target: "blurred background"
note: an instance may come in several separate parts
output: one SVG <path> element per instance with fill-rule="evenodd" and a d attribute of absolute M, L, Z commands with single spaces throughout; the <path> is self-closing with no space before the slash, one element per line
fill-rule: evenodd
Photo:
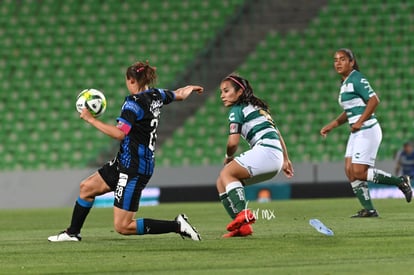
<path fill-rule="evenodd" d="M 337 102 L 340 80 L 333 68 L 333 54 L 338 48 L 347 47 L 354 51 L 361 70 L 381 99 L 377 113 L 383 129 L 383 140 L 378 157 L 378 167 L 393 172 L 395 165 L 393 158 L 404 142 L 413 138 L 414 60 L 414 2 L 401 0 L 344 1 L 334 0 L 203 0 L 159 1 L 2 0 L 0 7 L 0 208 L 71 206 L 76 198 L 80 181 L 116 155 L 119 144 L 80 120 L 75 108 L 76 95 L 85 88 L 94 88 L 104 92 L 108 101 L 108 107 L 101 120 L 114 125 L 127 92 L 124 81 L 125 69 L 137 60 L 148 61 L 158 69 L 158 87 L 174 89 L 190 83 L 203 85 L 207 92 L 202 96 L 194 96 L 184 103 L 176 103 L 163 108 L 156 151 L 156 170 L 149 186 L 155 188 L 156 201 L 195 201 L 216 200 L 215 180 L 222 165 L 227 137 L 227 109 L 221 105 L 218 86 L 223 77 L 235 71 L 251 82 L 256 95 L 269 103 L 274 118 L 286 141 L 297 175 L 289 180 L 280 175 L 261 186 L 252 188 L 250 195 L 254 200 L 259 193 L 265 193 L 272 199 L 353 196 L 343 171 L 343 158 L 348 132 L 346 125 L 334 130 L 327 139 L 321 139 L 319 129 L 342 112 Z M 247 149 L 247 144 L 242 144 L 240 152 Z"/>

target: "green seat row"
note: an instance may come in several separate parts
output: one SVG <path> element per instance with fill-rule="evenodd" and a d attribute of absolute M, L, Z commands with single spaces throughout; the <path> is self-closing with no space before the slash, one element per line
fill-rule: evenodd
<path fill-rule="evenodd" d="M 292 161 L 300 162 L 339 161 L 343 159 L 349 128 L 345 125 L 332 131 L 326 140 L 319 135 L 320 128 L 340 114 L 342 110 L 338 104 L 340 78 L 333 69 L 333 54 L 338 48 L 345 47 L 352 48 L 357 57 L 360 67 L 381 99 L 381 103 L 377 111 L 383 130 L 383 140 L 378 159 L 390 159 L 406 140 L 412 137 L 414 111 L 412 107 L 414 84 L 413 71 L 410 64 L 414 59 L 414 55 L 410 47 L 413 41 L 412 30 L 414 3 L 407 1 L 377 1 L 362 3 L 356 0 L 346 1 L 331 0 L 321 11 L 303 32 L 291 31 L 285 36 L 273 31 L 269 33 L 266 39 L 260 42 L 256 49 L 237 70 L 240 74 L 250 80 L 256 95 L 267 101 L 271 107 L 272 114 L 287 143 Z M 204 106 L 205 111 L 197 113 L 192 123 L 186 123 L 179 135 L 175 135 L 169 145 L 164 145 L 159 152 L 159 161 L 167 165 L 174 166 L 184 165 L 184 160 L 192 159 L 193 165 L 203 165 L 207 157 L 211 163 L 221 164 L 225 151 L 227 131 L 226 110 L 222 106 L 219 96 L 215 95 Z M 174 151 L 176 147 L 181 149 L 178 157 L 174 157 Z M 202 129 L 214 127 L 216 133 L 211 133 Z M 205 141 L 213 135 L 214 139 L 209 144 Z M 203 141 L 194 147 L 194 139 Z M 201 154 L 194 154 L 194 148 L 198 148 Z M 248 147 L 244 143 L 240 151 L 244 150 Z M 208 113 L 208 125 L 205 121 Z M 352 21 L 348 15 L 352 13 Z"/>
<path fill-rule="evenodd" d="M 102 119 L 106 122 L 114 124 L 124 98 L 128 94 L 124 80 L 125 69 L 137 60 L 149 60 L 152 65 L 156 66 L 159 77 L 158 86 L 168 87 L 214 36 L 243 2 L 243 0 L 181 1 L 140 1 L 128 0 L 122 1 L 34 0 L 20 1 L 4 0 L 0 6 L 0 39 L 2 45 L 0 49 L 0 112 L 1 126 L 0 137 L 2 141 L 0 149 L 4 157 L 0 158 L 0 170 L 80 168 L 93 161 L 102 150 L 106 150 L 114 144 L 111 139 L 89 126 L 81 120 L 75 110 L 76 95 L 85 88 L 94 88 L 104 91 L 108 101 L 108 108 Z"/>

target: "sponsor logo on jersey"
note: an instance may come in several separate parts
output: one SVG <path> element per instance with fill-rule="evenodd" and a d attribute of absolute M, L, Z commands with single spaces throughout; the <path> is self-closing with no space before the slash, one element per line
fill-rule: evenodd
<path fill-rule="evenodd" d="M 121 201 L 123 194 L 125 186 L 126 187 L 128 179 L 128 175 L 123 173 L 120 173 L 119 176 L 119 178 L 117 186 L 115 193 L 115 198 L 119 204 L 120 200 Z"/>

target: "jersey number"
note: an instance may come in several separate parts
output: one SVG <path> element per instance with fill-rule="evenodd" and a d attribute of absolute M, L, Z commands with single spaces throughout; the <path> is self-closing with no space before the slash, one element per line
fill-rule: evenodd
<path fill-rule="evenodd" d="M 148 146 L 151 151 L 154 151 L 155 149 L 155 144 L 157 136 L 156 132 L 158 124 L 158 120 L 159 119 L 155 118 L 151 120 L 150 125 L 153 129 L 150 133 L 149 143 Z"/>

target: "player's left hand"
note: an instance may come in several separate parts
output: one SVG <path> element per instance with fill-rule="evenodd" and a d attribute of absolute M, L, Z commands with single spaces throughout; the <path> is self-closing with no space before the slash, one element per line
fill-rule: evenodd
<path fill-rule="evenodd" d="M 288 159 L 289 160 L 285 160 L 283 164 L 283 168 L 282 168 L 284 173 L 287 178 L 290 178 L 294 176 L 294 171 L 293 166 L 290 160 Z"/>

